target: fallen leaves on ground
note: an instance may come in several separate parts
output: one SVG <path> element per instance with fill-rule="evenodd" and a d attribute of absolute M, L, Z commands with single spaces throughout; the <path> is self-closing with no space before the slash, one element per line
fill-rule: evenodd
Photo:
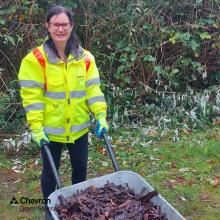
<path fill-rule="evenodd" d="M 219 184 L 219 177 L 217 176 L 212 177 L 214 178 L 209 178 L 207 179 L 210 184 L 211 185 L 215 187 L 217 187 Z"/>
<path fill-rule="evenodd" d="M 98 149 L 98 153 L 99 151 L 102 155 L 106 156 L 107 154 L 107 152 L 105 148 L 103 147 L 99 147 Z"/>
<path fill-rule="evenodd" d="M 205 161 L 210 164 L 214 164 L 218 162 L 212 159 L 210 159 Z"/>
<path fill-rule="evenodd" d="M 175 185 L 180 184 L 185 184 L 187 182 L 185 178 L 182 176 L 176 176 L 175 179 L 169 179 L 164 181 L 164 186 L 167 188 L 173 188 Z"/>
<path fill-rule="evenodd" d="M 219 185 L 219 177 L 218 176 L 214 176 L 213 182 L 213 186 L 216 187 Z"/>
<path fill-rule="evenodd" d="M 203 202 L 207 202 L 210 201 L 209 198 L 210 197 L 206 194 L 202 194 L 200 195 L 199 196 L 199 200 Z"/>
<path fill-rule="evenodd" d="M 172 169 L 176 169 L 177 167 L 177 165 L 175 161 L 171 163 L 171 167 Z"/>

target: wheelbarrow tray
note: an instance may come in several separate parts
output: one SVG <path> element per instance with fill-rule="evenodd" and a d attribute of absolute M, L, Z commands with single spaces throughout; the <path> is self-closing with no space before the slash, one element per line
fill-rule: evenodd
<path fill-rule="evenodd" d="M 133 190 L 136 195 L 140 195 L 142 193 L 145 195 L 150 192 L 154 190 L 152 186 L 141 177 L 141 176 L 134 172 L 130 171 L 119 171 L 110 174 L 91 179 L 71 186 L 62 188 L 57 190 L 50 195 L 49 197 L 49 201 L 48 206 L 52 215 L 55 220 L 59 220 L 58 214 L 54 209 L 54 207 L 60 203 L 58 197 L 58 196 L 62 194 L 65 198 L 71 196 L 79 191 L 83 190 L 87 188 L 92 185 L 94 185 L 98 187 L 103 187 L 107 182 L 112 183 L 116 185 L 122 185 L 126 184 L 130 187 L 129 188 Z M 166 213 L 166 216 L 168 220 L 184 220 L 185 218 L 171 205 L 160 195 L 154 197 L 150 200 L 156 205 L 158 205 L 161 207 L 161 211 L 162 213 Z M 143 188 L 145 189 L 144 192 L 143 192 Z"/>

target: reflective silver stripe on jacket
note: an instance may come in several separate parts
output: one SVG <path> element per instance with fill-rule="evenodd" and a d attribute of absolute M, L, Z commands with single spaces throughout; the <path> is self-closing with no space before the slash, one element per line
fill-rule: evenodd
<path fill-rule="evenodd" d="M 84 91 L 71 91 L 70 94 L 70 98 L 81 98 L 85 96 L 86 96 L 86 92 Z"/>
<path fill-rule="evenodd" d="M 24 108 L 26 113 L 31 110 L 44 110 L 44 103 L 36 103 L 29 105 L 25 107 Z"/>
<path fill-rule="evenodd" d="M 89 127 L 91 123 L 90 121 L 85 123 L 84 124 L 72 126 L 71 128 L 71 132 L 75 132 L 80 131 L 84 129 Z"/>
<path fill-rule="evenodd" d="M 44 131 L 46 134 L 50 134 L 54 135 L 63 134 L 65 133 L 65 128 L 58 128 L 48 127 L 44 127 Z"/>
<path fill-rule="evenodd" d="M 44 89 L 44 84 L 42 83 L 37 82 L 33 80 L 20 80 L 19 83 L 21 87 L 26 87 L 35 88 L 39 87 L 43 89 Z"/>
<path fill-rule="evenodd" d="M 45 95 L 46 97 L 54 99 L 65 99 L 66 97 L 66 92 L 46 92 Z"/>
<path fill-rule="evenodd" d="M 86 85 L 87 87 L 92 86 L 98 84 L 100 84 L 100 78 L 98 77 L 90 80 L 87 80 Z"/>
<path fill-rule="evenodd" d="M 104 96 L 97 96 L 92 98 L 91 98 L 87 100 L 88 105 L 91 105 L 96 102 L 105 102 L 105 100 Z"/>

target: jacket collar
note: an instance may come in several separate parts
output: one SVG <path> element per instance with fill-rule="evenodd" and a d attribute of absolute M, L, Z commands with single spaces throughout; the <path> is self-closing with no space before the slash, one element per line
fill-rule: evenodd
<path fill-rule="evenodd" d="M 67 60 L 67 62 L 76 61 L 78 61 L 85 57 L 85 54 L 83 48 L 80 46 L 75 50 L 72 49 Z M 59 63 L 60 61 L 60 60 L 53 51 L 47 43 L 45 42 L 43 45 L 43 49 L 46 55 L 49 62 L 55 64 L 55 63 Z"/>

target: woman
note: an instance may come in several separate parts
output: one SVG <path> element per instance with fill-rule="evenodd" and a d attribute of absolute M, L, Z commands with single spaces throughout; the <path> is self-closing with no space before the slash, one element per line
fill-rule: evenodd
<path fill-rule="evenodd" d="M 101 137 L 103 132 L 107 132 L 108 127 L 106 121 L 106 103 L 103 94 L 100 89 L 100 84 L 99 73 L 94 58 L 89 51 L 87 51 L 80 46 L 76 35 L 73 30 L 74 26 L 72 12 L 61 6 L 54 6 L 49 11 L 46 18 L 46 26 L 48 33 L 48 37 L 44 44 L 40 46 L 26 56 L 22 61 L 19 74 L 19 80 L 21 88 L 20 92 L 22 99 L 28 122 L 32 131 L 32 136 L 35 142 L 41 147 L 43 143 L 48 144 L 57 169 L 59 168 L 62 148 L 64 143 L 66 144 L 70 155 L 70 159 L 72 167 L 72 184 L 78 183 L 86 179 L 88 154 L 88 129 L 90 122 L 90 112 L 92 112 L 97 121 L 95 132 L 98 137 Z M 41 153 L 43 162 L 43 166 L 41 178 L 41 187 L 45 200 L 55 189 L 55 180 L 45 153 L 41 148 Z M 49 218 L 49 213 L 46 208 L 46 218 Z"/>

